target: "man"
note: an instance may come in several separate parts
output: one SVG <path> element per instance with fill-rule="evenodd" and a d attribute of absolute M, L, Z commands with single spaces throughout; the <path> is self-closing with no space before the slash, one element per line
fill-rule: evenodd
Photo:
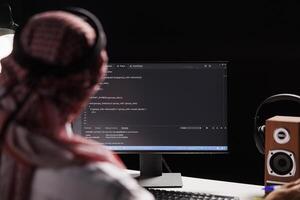
<path fill-rule="evenodd" d="M 69 127 L 69 125 L 85 106 L 90 98 L 99 88 L 99 84 L 104 78 L 106 72 L 107 56 L 105 48 L 105 36 L 100 23 L 91 13 L 81 9 L 70 11 L 49 11 L 35 15 L 15 34 L 13 51 L 10 55 L 1 61 L 2 71 L 0 78 L 0 192 L 0 200 L 78 200 L 85 199 L 92 200 L 101 199 L 110 200 L 114 199 L 125 200 L 153 200 L 152 195 L 142 188 L 125 172 L 124 165 L 115 155 L 100 144 L 73 134 Z"/>

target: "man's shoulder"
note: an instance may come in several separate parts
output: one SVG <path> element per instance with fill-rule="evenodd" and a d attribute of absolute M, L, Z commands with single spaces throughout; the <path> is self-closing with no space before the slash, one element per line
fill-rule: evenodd
<path fill-rule="evenodd" d="M 102 181 L 113 181 L 119 178 L 122 178 L 127 175 L 125 171 L 125 170 L 119 168 L 110 163 L 106 162 L 94 162 L 96 163 L 92 163 L 84 165 L 77 165 L 55 168 L 39 168 L 37 169 L 35 174 L 35 178 L 46 177 L 44 176 L 60 179 L 69 179 L 71 180 L 80 179 L 82 183 L 82 181 L 93 181 L 98 179 Z M 106 177 L 110 178 L 107 180 Z M 96 175 L 98 177 L 93 177 Z"/>
<path fill-rule="evenodd" d="M 41 168 L 36 171 L 32 188 L 33 194 L 37 195 L 38 199 L 42 199 L 41 195 L 47 196 L 56 195 L 55 198 L 63 200 L 67 199 L 71 199 L 75 200 L 80 199 L 95 199 L 104 194 L 107 200 L 114 199 L 135 199 L 134 195 L 148 195 L 145 191 L 137 185 L 136 181 L 129 176 L 126 171 L 106 162 L 102 162 L 100 163 L 93 163 L 82 166 L 71 166 L 60 168 Z M 60 198 L 63 194 L 64 198 Z"/>

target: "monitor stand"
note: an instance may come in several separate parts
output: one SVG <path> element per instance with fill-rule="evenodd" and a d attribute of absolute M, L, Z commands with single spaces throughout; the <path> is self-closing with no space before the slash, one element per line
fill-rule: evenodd
<path fill-rule="evenodd" d="M 169 188 L 175 188 L 182 187 L 183 185 L 182 180 L 181 173 L 162 173 L 162 154 L 140 154 L 140 175 L 137 179 L 140 185 L 147 188 L 151 188 L 154 187 L 158 188 L 162 187 Z"/>

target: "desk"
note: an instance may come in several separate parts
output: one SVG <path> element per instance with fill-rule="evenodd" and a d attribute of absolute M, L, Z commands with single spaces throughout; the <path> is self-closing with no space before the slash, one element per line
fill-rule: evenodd
<path fill-rule="evenodd" d="M 264 192 L 262 189 L 263 186 L 257 185 L 238 183 L 222 181 L 198 178 L 187 177 L 183 176 L 182 178 L 183 182 L 183 187 L 181 188 L 170 188 L 167 190 L 189 191 L 190 192 L 199 192 L 210 193 L 218 195 L 223 195 L 236 196 L 240 198 L 240 200 L 252 200 L 256 197 L 260 197 L 264 196 Z M 137 171 L 129 170 L 129 173 L 134 176 L 136 176 L 138 172 Z"/>

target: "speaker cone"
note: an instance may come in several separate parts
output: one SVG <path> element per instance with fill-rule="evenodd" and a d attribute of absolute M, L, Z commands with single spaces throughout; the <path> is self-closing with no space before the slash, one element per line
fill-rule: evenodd
<path fill-rule="evenodd" d="M 277 152 L 272 155 L 270 159 L 270 167 L 272 171 L 279 175 L 288 175 L 292 170 L 294 166 L 293 160 L 292 159 L 290 155 L 283 152 Z"/>

